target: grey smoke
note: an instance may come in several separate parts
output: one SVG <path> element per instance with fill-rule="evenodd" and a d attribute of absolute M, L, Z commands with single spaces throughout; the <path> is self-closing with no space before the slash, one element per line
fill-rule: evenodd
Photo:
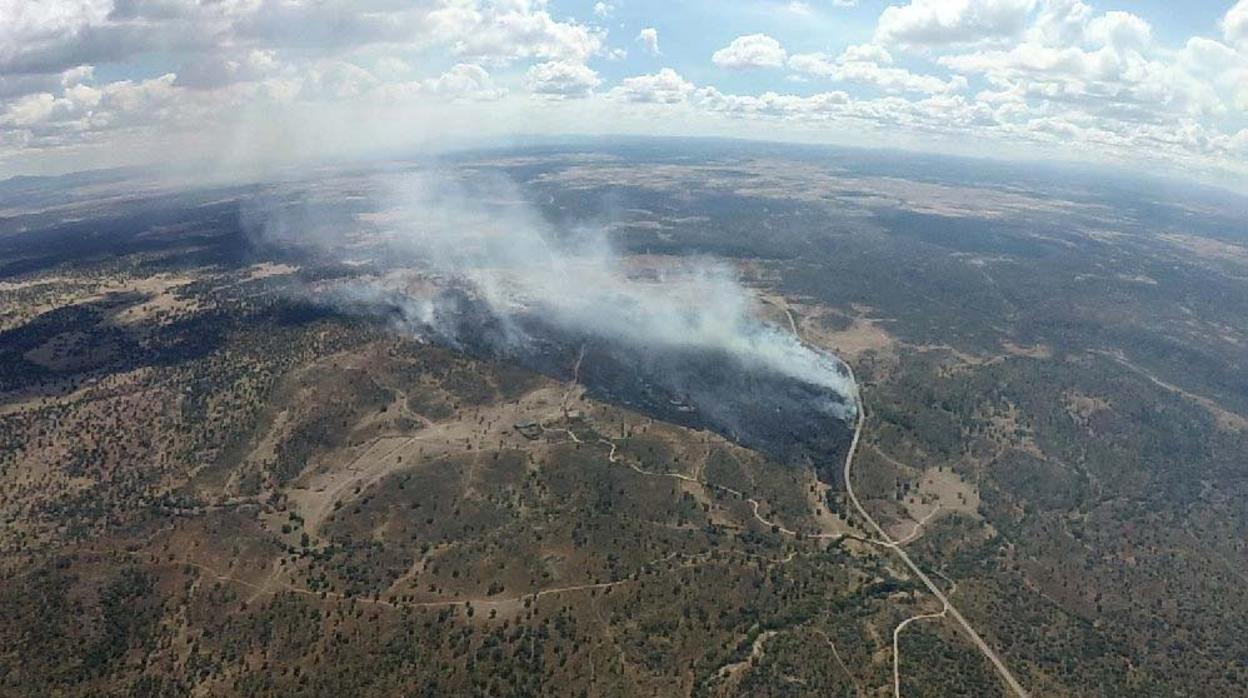
<path fill-rule="evenodd" d="M 572 334 L 599 339 L 637 352 L 688 351 L 729 356 L 742 366 L 771 372 L 825 389 L 840 397 L 840 402 L 829 401 L 824 410 L 847 421 L 854 416 L 857 388 L 836 357 L 809 348 L 790 332 L 760 321 L 756 298 L 728 264 L 705 258 L 666 259 L 662 265 L 643 265 L 613 249 L 605 226 L 585 226 L 565 231 L 548 223 L 508 179 L 475 173 L 469 182 L 440 171 L 391 173 L 372 177 L 351 196 L 356 212 L 346 217 L 335 206 L 312 212 L 302 203 L 280 205 L 272 200 L 257 204 L 250 217 L 267 240 L 300 247 L 339 263 L 368 264 L 378 273 L 333 289 L 325 298 L 356 311 L 380 307 L 398 310 L 404 329 L 454 344 L 457 330 L 443 321 L 456 314 L 446 288 L 464 289 L 485 306 L 505 331 L 505 342 L 521 347 L 528 339 L 516 317 L 537 317 Z"/>

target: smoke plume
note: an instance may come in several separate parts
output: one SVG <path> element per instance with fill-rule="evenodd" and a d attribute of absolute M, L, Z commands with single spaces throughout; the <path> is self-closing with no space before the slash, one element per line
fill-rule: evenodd
<path fill-rule="evenodd" d="M 790 332 L 760 321 L 755 296 L 740 283 L 733 267 L 705 258 L 664 259 L 662 264 L 616 252 L 603 226 L 556 227 L 545 220 L 511 181 L 490 174 L 422 170 L 371 175 L 352 184 L 346 197 L 328 185 L 300 197 L 270 197 L 257 202 L 248 216 L 267 242 L 313 254 L 327 261 L 370 269 L 369 275 L 336 286 L 320 297 L 343 309 L 388 316 L 405 330 L 431 341 L 504 355 L 543 370 L 555 370 L 570 346 L 591 346 L 591 367 L 581 380 L 597 381 L 601 393 L 629 404 L 662 412 L 665 404 L 696 412 L 713 428 L 747 441 L 762 420 L 778 419 L 782 431 L 796 423 L 790 412 L 849 421 L 854 417 L 857 391 L 848 371 L 834 356 L 809 348 Z M 765 440 L 778 444 L 801 435 L 769 434 Z"/>

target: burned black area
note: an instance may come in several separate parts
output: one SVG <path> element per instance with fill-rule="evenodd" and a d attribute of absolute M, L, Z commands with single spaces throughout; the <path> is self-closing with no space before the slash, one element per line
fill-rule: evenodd
<path fill-rule="evenodd" d="M 656 346 L 609 340 L 559 327 L 537 316 L 520 313 L 501 318 L 466 293 L 450 291 L 434 304 L 439 310 L 433 322 L 419 329 L 439 341 L 475 357 L 515 362 L 531 370 L 563 380 L 576 379 L 595 399 L 629 408 L 653 418 L 691 428 L 711 430 L 739 444 L 786 463 L 814 468 L 822 481 L 839 486 L 842 462 L 852 440 L 853 427 L 840 416 L 845 410 L 845 398 L 831 390 L 742 359 L 726 351 L 687 346 Z M 391 306 L 395 319 L 407 324 L 402 298 L 395 298 Z"/>
<path fill-rule="evenodd" d="M 820 479 L 831 484 L 839 484 L 840 464 L 852 438 L 852 429 L 838 414 L 845 409 L 844 398 L 827 389 L 743 360 L 722 351 L 683 347 L 635 347 L 586 339 L 578 379 L 594 397 L 633 409 L 657 419 L 697 429 L 711 429 L 745 447 L 759 451 L 782 462 L 800 464 L 817 469 Z M 550 358 L 563 362 L 565 375 L 580 349 L 563 347 Z"/>

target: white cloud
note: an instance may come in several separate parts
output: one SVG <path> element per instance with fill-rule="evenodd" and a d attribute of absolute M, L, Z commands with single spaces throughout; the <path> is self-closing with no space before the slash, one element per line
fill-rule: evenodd
<path fill-rule="evenodd" d="M 572 98 L 588 96 L 602 81 L 595 71 L 582 64 L 559 61 L 552 61 L 531 66 L 526 75 L 526 84 L 529 90 L 534 93 L 559 98 Z"/>
<path fill-rule="evenodd" d="M 1215 73 L 1239 67 L 1248 67 L 1248 57 L 1240 53 L 1216 40 L 1200 37 L 1191 37 L 1178 55 L 1180 63 L 1193 72 L 1205 74 Z"/>
<path fill-rule="evenodd" d="M 68 86 L 92 80 L 94 71 L 89 65 L 69 69 L 59 74 L 7 75 L 0 74 L 0 100 L 14 98 L 26 95 L 44 92 L 53 92 Z"/>
<path fill-rule="evenodd" d="M 795 120 L 806 120 L 842 114 L 853 100 L 848 94 L 839 91 L 821 93 L 809 96 L 787 95 L 769 91 L 757 96 L 724 94 L 713 88 L 705 88 L 698 93 L 698 102 L 701 107 L 713 112 L 741 117 L 769 116 Z"/>
<path fill-rule="evenodd" d="M 291 2 L 287 0 L 255 0 L 246 2 L 184 3 L 185 11 L 179 19 L 215 32 L 210 36 L 215 46 L 221 31 L 237 42 L 262 45 L 271 48 L 290 48 L 321 51 L 334 48 L 341 49 L 380 44 L 413 44 L 433 41 L 432 30 L 439 28 L 438 13 L 445 9 L 438 0 L 417 0 L 401 4 L 380 0 L 324 0 L 320 2 Z M 139 21 L 125 23 L 134 26 L 166 26 L 175 23 L 167 21 L 158 25 L 140 16 Z M 484 10 L 479 13 L 483 23 L 492 18 L 496 12 Z"/>
<path fill-rule="evenodd" d="M 652 56 L 657 56 L 661 55 L 657 29 L 650 27 L 641 29 L 635 40 L 641 43 L 648 54 Z"/>
<path fill-rule="evenodd" d="M 0 143 L 38 148 L 130 138 L 141 143 L 141 128 L 151 137 L 193 138 L 209 124 L 223 134 L 246 113 L 275 103 L 295 109 L 304 104 L 335 103 L 345 113 L 370 111 L 364 102 L 446 105 L 503 98 L 507 91 L 494 85 L 485 66 L 508 66 L 517 62 L 579 64 L 602 53 L 606 30 L 552 16 L 545 0 L 219 0 L 59 0 L 43 2 L 0 0 Z M 157 79 L 98 84 L 93 75 L 95 65 L 122 65 L 143 54 L 173 70 Z M 439 76 L 413 80 L 412 58 L 435 56 L 457 64 Z M 0 145 L 0 160 L 13 161 L 14 154 Z M 36 156 L 22 153 L 18 161 Z"/>
<path fill-rule="evenodd" d="M 972 43 L 1016 37 L 1022 33 L 1028 16 L 1035 4 L 1035 0 L 911 0 L 907 5 L 887 7 L 879 18 L 876 30 L 876 41 L 881 44 L 920 47 L 930 47 Z"/>
<path fill-rule="evenodd" d="M 767 119 L 802 126 L 836 124 L 857 130 L 867 127 L 896 135 L 898 129 L 906 129 L 910 132 L 936 132 L 954 135 L 973 129 L 984 129 L 992 126 L 992 111 L 986 107 L 970 102 L 960 96 L 935 96 L 915 101 L 892 96 L 875 99 L 857 99 L 842 91 L 825 92 L 807 96 L 766 92 L 758 96 L 725 94 L 713 88 L 703 88 L 696 93 L 695 105 L 709 112 L 748 120 Z"/>
<path fill-rule="evenodd" d="M 944 94 L 965 90 L 969 84 L 963 76 L 956 76 L 947 80 L 933 76 L 916 74 L 901 68 L 884 67 L 868 62 L 852 62 L 841 65 L 836 76 L 838 80 L 872 85 L 888 93 L 904 93 Z"/>
<path fill-rule="evenodd" d="M 388 55 L 377 58 L 372 72 L 384 81 L 389 82 L 397 82 L 407 78 L 413 73 L 413 66 L 406 60 L 397 56 Z"/>
<path fill-rule="evenodd" d="M 178 68 L 175 85 L 196 89 L 214 89 L 240 82 L 250 82 L 259 81 L 277 74 L 283 69 L 274 51 L 255 49 L 236 56 L 225 54 L 212 54 L 196 56 Z"/>
<path fill-rule="evenodd" d="M 42 122 L 51 115 L 56 105 L 56 98 L 51 93 L 39 93 L 22 97 L 11 104 L 5 118 L 7 124 L 19 127 L 28 127 Z"/>
<path fill-rule="evenodd" d="M 1242 157 L 1248 157 L 1248 127 L 1231 136 L 1226 138 L 1225 142 L 1226 148 Z"/>
<path fill-rule="evenodd" d="M 612 92 L 613 97 L 631 102 L 673 104 L 685 101 L 695 91 L 695 86 L 670 68 L 664 68 L 656 73 L 625 78 Z"/>
<path fill-rule="evenodd" d="M 1061 109 L 1076 112 L 1082 117 L 1121 123 L 1123 128 L 1132 123 L 1159 123 L 1169 119 L 1216 116 L 1226 111 L 1225 89 L 1200 78 L 1191 68 L 1198 62 L 1228 59 L 1225 51 L 1218 51 L 1213 41 L 1194 42 L 1189 50 L 1144 56 L 1152 38 L 1147 24 L 1126 13 L 1109 13 L 1090 20 L 1079 33 L 1087 46 L 1056 46 L 1026 41 L 1006 50 L 987 50 L 943 56 L 937 61 L 961 74 L 982 74 L 994 88 L 985 94 L 1009 95 L 1038 114 L 1050 114 Z"/>
<path fill-rule="evenodd" d="M 1088 153 L 1110 153 L 1243 167 L 1248 143 L 1248 0 L 1235 1 L 1210 33 L 1166 47 L 1165 15 L 1097 10 L 1095 0 L 889 0 L 873 33 L 847 30 L 836 39 L 859 41 L 838 52 L 789 54 L 778 39 L 761 33 L 737 37 L 711 57 L 722 68 L 788 68 L 752 94 L 726 94 L 709 85 L 697 86 L 670 68 L 609 84 L 590 66 L 660 51 L 656 29 L 642 31 L 632 52 L 608 46 L 605 20 L 622 14 L 623 2 L 587 3 L 574 18 L 558 16 L 550 0 L 0 0 L 0 166 L 37 162 L 46 148 L 99 143 L 101 152 L 131 151 L 149 139 L 193 137 L 210 126 L 231 133 L 240 113 L 281 113 L 294 124 L 327 111 L 355 116 L 393 107 L 401 117 L 390 121 L 436 130 L 446 121 L 465 132 L 503 133 L 511 121 L 492 117 L 503 112 L 557 131 L 556 114 L 608 115 L 586 129 L 610 130 L 632 118 L 668 132 L 713 130 L 721 117 L 768 120 L 804 129 L 803 137 L 874 127 L 898 136 L 936 134 Z M 769 0 L 767 6 L 798 22 L 830 22 L 836 0 Z M 138 57 L 161 77 L 105 82 L 96 76 L 125 73 Z M 807 83 L 802 95 L 784 94 L 783 81 Z M 697 60 L 687 54 L 667 37 L 673 60 Z M 424 65 L 453 66 L 443 72 L 422 72 Z M 489 114 L 473 103 L 497 99 Z"/>
<path fill-rule="evenodd" d="M 788 59 L 787 66 L 799 73 L 824 77 L 832 77 L 837 73 L 838 63 L 832 56 L 822 53 L 810 53 L 808 54 L 795 54 Z"/>
<path fill-rule="evenodd" d="M 0 0 L 0 74 L 56 73 L 73 66 L 120 62 L 141 54 L 161 52 L 189 56 L 203 80 L 185 79 L 201 84 L 228 82 L 230 70 L 222 66 L 253 49 L 310 53 L 324 59 L 330 52 L 347 52 L 378 46 L 418 49 L 432 47 L 449 48 L 454 54 L 502 63 L 522 59 L 567 59 L 583 61 L 601 50 L 606 32 L 574 21 L 554 19 L 543 0 L 323 0 L 312 2 L 285 0 L 217 0 L 209 3 L 184 0 L 73 0 L 39 2 Z"/>
<path fill-rule="evenodd" d="M 1094 13 L 1092 8 L 1080 0 L 1046 0 L 1042 5 L 1033 25 L 1027 32 L 1028 41 L 1049 46 L 1068 46 L 1082 43 L 1086 27 Z"/>
<path fill-rule="evenodd" d="M 881 47 L 870 45 L 849 46 L 836 60 L 823 53 L 795 54 L 788 59 L 788 66 L 797 72 L 838 81 L 869 85 L 891 94 L 910 92 L 914 93 L 937 94 L 961 91 L 967 87 L 967 80 L 959 75 L 947 80 L 933 76 L 916 74 L 902 68 L 896 68 L 884 65 L 892 61 L 892 56 Z"/>
<path fill-rule="evenodd" d="M 1147 22 L 1135 15 L 1119 11 L 1112 11 L 1093 19 L 1087 25 L 1086 38 L 1095 45 L 1104 46 L 1120 51 L 1130 50 L 1141 51 L 1152 42 L 1151 27 Z"/>
<path fill-rule="evenodd" d="M 887 50 L 880 46 L 872 44 L 863 44 L 859 45 L 851 45 L 844 50 L 839 58 L 839 62 L 871 62 L 885 65 L 893 63 L 893 57 Z"/>
<path fill-rule="evenodd" d="M 1137 124 L 1126 127 L 1076 111 L 1047 113 L 1031 111 L 1010 100 L 994 105 L 979 99 L 969 99 L 961 95 L 936 95 L 915 101 L 893 96 L 862 100 L 838 91 L 806 96 L 768 92 L 758 95 L 731 95 L 707 86 L 695 92 L 691 104 L 709 113 L 750 121 L 769 120 L 799 128 L 834 126 L 860 133 L 873 132 L 891 142 L 904 135 L 911 137 L 921 134 L 927 143 L 939 138 L 960 141 L 973 135 L 976 144 L 997 143 L 1066 150 L 1067 154 L 1090 155 L 1171 164 L 1176 160 L 1207 164 L 1231 157 L 1242 157 L 1248 147 L 1248 129 L 1223 136 L 1188 118 L 1174 124 Z"/>
<path fill-rule="evenodd" d="M 729 45 L 716 51 L 712 56 L 712 62 L 718 66 L 731 69 L 740 69 L 756 67 L 769 68 L 782 67 L 785 63 L 786 51 L 776 39 L 765 34 L 753 34 L 736 37 Z"/>
<path fill-rule="evenodd" d="M 176 77 L 173 73 L 156 78 L 142 81 L 121 81 L 105 85 L 101 90 L 99 101 L 92 100 L 94 104 L 108 110 L 148 117 L 156 116 L 156 112 L 163 109 L 177 109 L 179 91 L 174 85 Z"/>
<path fill-rule="evenodd" d="M 500 1 L 482 11 L 474 13 L 464 27 L 455 27 L 461 34 L 453 44 L 455 53 L 505 63 L 516 59 L 531 58 L 550 60 L 562 59 L 583 62 L 601 51 L 606 38 L 603 30 L 571 22 L 556 21 L 547 11 L 533 9 L 545 3 L 522 0 Z"/>
<path fill-rule="evenodd" d="M 0 8 L 0 74 L 39 74 L 58 73 L 77 66 L 122 61 L 141 53 L 162 50 L 211 49 L 211 28 L 207 21 L 202 25 L 181 21 L 154 23 L 136 21 L 114 22 L 108 19 L 108 3 L 89 0 L 81 2 L 28 2 L 21 0 L 7 0 Z"/>
<path fill-rule="evenodd" d="M 503 90 L 495 87 L 488 71 L 479 65 L 466 63 L 456 65 L 438 77 L 425 80 L 418 83 L 421 90 L 428 93 L 459 99 L 478 101 L 490 101 L 502 98 L 507 93 Z"/>
<path fill-rule="evenodd" d="M 0 129 L 17 129 L 25 134 L 20 140 L 29 145 L 60 145 L 87 137 L 91 132 L 132 127 L 166 120 L 193 108 L 192 102 L 178 100 L 180 90 L 173 86 L 174 74 L 165 75 L 144 81 L 119 81 L 96 87 L 80 84 L 67 85 L 58 96 L 47 92 L 28 95 L 12 101 L 0 115 Z"/>
<path fill-rule="evenodd" d="M 369 92 L 380 83 L 370 72 L 361 67 L 348 62 L 331 60 L 322 62 L 309 70 L 302 84 L 300 95 L 305 100 L 341 100 L 359 97 Z"/>
<path fill-rule="evenodd" d="M 435 97 L 439 103 L 460 104 L 497 101 L 507 96 L 507 90 L 495 85 L 489 71 L 477 64 L 459 63 L 435 77 L 407 81 L 376 84 L 365 96 L 366 100 L 388 105 L 409 103 Z"/>
<path fill-rule="evenodd" d="M 1240 0 L 1229 9 L 1220 22 L 1223 33 L 1223 37 L 1228 43 L 1248 49 L 1248 0 Z"/>

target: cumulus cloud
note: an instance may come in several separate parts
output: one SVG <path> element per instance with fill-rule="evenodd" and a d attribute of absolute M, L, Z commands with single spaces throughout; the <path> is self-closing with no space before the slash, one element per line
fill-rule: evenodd
<path fill-rule="evenodd" d="M 672 104 L 685 101 L 695 90 L 695 86 L 670 68 L 664 68 L 656 73 L 625 78 L 612 92 L 613 96 L 630 102 Z"/>
<path fill-rule="evenodd" d="M 757 96 L 725 94 L 713 88 L 705 88 L 697 94 L 699 105 L 712 112 L 739 117 L 765 116 L 800 121 L 810 121 L 843 116 L 854 101 L 847 93 L 839 91 L 820 93 L 808 96 L 784 94 L 769 91 Z"/>
<path fill-rule="evenodd" d="M 52 93 L 73 85 L 93 79 L 94 69 L 90 66 L 81 66 L 70 69 L 58 74 L 10 75 L 0 74 L 0 100 L 38 93 Z"/>
<path fill-rule="evenodd" d="M 1248 0 L 1239 0 L 1226 13 L 1220 22 L 1224 39 L 1229 43 L 1248 49 Z"/>
<path fill-rule="evenodd" d="M 248 54 L 249 50 L 312 52 L 322 58 L 335 51 L 353 51 L 382 45 L 412 50 L 440 46 L 457 55 L 502 63 L 529 58 L 584 60 L 602 51 L 604 30 L 551 16 L 544 0 L 415 0 L 325 0 L 317 2 L 291 2 L 284 0 L 194 2 L 184 0 L 62 0 L 58 2 L 26 2 L 8 0 L 0 5 L 0 74 L 54 73 L 77 66 L 121 61 L 140 54 L 161 51 L 192 56 L 192 60 L 226 62 Z M 212 72 L 221 73 L 220 64 Z"/>
<path fill-rule="evenodd" d="M 17 142 L 24 148 L 53 148 L 78 142 L 106 144 L 111 131 L 140 139 L 139 126 L 151 126 L 151 138 L 200 139 L 210 126 L 220 138 L 255 121 L 247 113 L 282 104 L 291 119 L 306 119 L 292 111 L 301 105 L 332 103 L 351 110 L 368 112 L 362 102 L 451 104 L 500 99 L 508 92 L 494 85 L 487 69 L 508 68 L 516 63 L 580 65 L 603 53 L 606 30 L 553 16 L 545 0 L 320 0 L 311 3 L 286 0 L 59 0 L 52 2 L 0 1 L 0 149 Z M 168 78 L 99 84 L 93 76 L 97 65 L 121 65 L 143 55 L 167 71 Z M 139 87 L 164 95 L 148 114 L 131 113 L 121 102 Z M 454 67 L 439 74 L 421 76 L 404 57 L 439 55 Z M 96 105 L 86 105 L 80 84 L 106 94 Z M 0 162 L 19 157 L 10 149 L 0 151 Z M 554 90 L 553 82 L 539 89 Z"/>
<path fill-rule="evenodd" d="M 322 62 L 311 69 L 303 81 L 300 96 L 309 100 L 339 100 L 355 98 L 365 94 L 381 82 L 368 71 L 361 67 L 348 62 L 331 60 Z"/>
<path fill-rule="evenodd" d="M 179 111 L 192 108 L 191 104 L 176 99 L 177 89 L 172 86 L 176 75 L 168 74 L 156 78 L 140 81 L 116 81 L 97 87 L 81 84 L 66 85 L 58 95 L 45 92 L 26 95 L 11 101 L 0 115 L 0 128 L 20 128 L 25 134 L 23 140 L 29 144 L 65 144 L 90 132 L 108 127 L 123 128 L 162 121 Z"/>
<path fill-rule="evenodd" d="M 1016 37 L 1022 33 L 1029 15 L 1035 4 L 1035 0 L 911 0 L 906 5 L 886 7 L 879 20 L 876 31 L 876 42 L 887 45 L 893 44 L 916 47 L 933 47 L 975 43 Z"/>
<path fill-rule="evenodd" d="M 823 53 L 795 54 L 788 59 L 788 66 L 799 73 L 834 80 L 869 85 L 888 93 L 917 93 L 934 94 L 955 92 L 966 88 L 967 80 L 959 75 L 946 80 L 935 76 L 915 74 L 905 69 L 882 65 L 892 62 L 892 56 L 883 48 L 872 45 L 849 46 L 837 59 Z"/>
<path fill-rule="evenodd" d="M 657 29 L 652 27 L 642 28 L 635 40 L 643 45 L 644 49 L 649 55 L 654 56 L 661 55 Z"/>
<path fill-rule="evenodd" d="M 1023 43 L 1008 51 L 988 51 L 941 58 L 942 63 L 964 73 L 982 73 L 996 89 L 1033 103 L 1037 111 L 1062 107 L 1120 121 L 1155 121 L 1168 112 L 1198 114 L 1216 110 L 1219 99 L 1210 87 L 1168 66 L 1146 60 L 1137 54 L 1124 57 L 1108 48 L 1090 51 L 1075 47 L 1055 48 Z"/>
<path fill-rule="evenodd" d="M 180 66 L 176 72 L 176 85 L 194 89 L 214 89 L 241 82 L 250 82 L 259 81 L 278 74 L 283 68 L 274 51 L 254 49 L 237 56 L 224 54 L 195 56 Z"/>
<path fill-rule="evenodd" d="M 1094 44 L 1112 48 L 1119 51 L 1133 50 L 1138 51 L 1143 50 L 1152 40 L 1151 26 L 1138 16 L 1126 12 L 1112 11 L 1088 21 L 1085 35 Z"/>
<path fill-rule="evenodd" d="M 475 64 L 460 63 L 456 65 L 436 78 L 430 78 L 417 83 L 420 90 L 427 93 L 458 99 L 465 99 L 477 101 L 490 101 L 502 98 L 506 94 L 505 90 L 495 87 L 490 74 L 485 68 Z"/>
<path fill-rule="evenodd" d="M 187 3 L 187 8 L 198 8 L 193 13 L 188 11 L 184 18 L 207 29 L 216 27 L 236 41 L 278 48 L 292 48 L 323 51 L 381 44 L 421 43 L 432 40 L 431 32 L 435 29 L 448 29 L 440 3 L 433 0 L 415 0 L 410 3 L 398 4 L 384 0 L 360 0 L 356 2 L 329 0 L 322 2 L 289 2 L 282 0 L 259 0 L 252 3 Z M 480 24 L 485 25 L 495 13 L 480 13 Z M 149 21 L 135 24 L 154 24 Z"/>
<path fill-rule="evenodd" d="M 404 104 L 414 101 L 431 100 L 446 104 L 468 104 L 501 100 L 509 94 L 507 90 L 496 85 L 490 72 L 479 64 L 461 63 L 453 66 L 439 75 L 421 79 L 387 82 L 378 82 L 369 89 L 366 99 L 383 105 Z M 405 75 L 411 68 L 404 69 L 393 65 L 387 69 Z"/>
<path fill-rule="evenodd" d="M 582 64 L 563 61 L 552 61 L 531 66 L 526 75 L 526 84 L 529 90 L 534 93 L 559 98 L 572 98 L 588 96 L 602 81 L 595 71 Z"/>
<path fill-rule="evenodd" d="M 570 21 L 557 21 L 544 9 L 536 9 L 545 3 L 516 0 L 510 2 L 498 2 L 476 12 L 464 14 L 456 4 L 435 14 L 435 18 L 446 18 L 448 29 L 459 34 L 452 48 L 458 54 L 504 62 L 522 58 L 583 61 L 601 52 L 605 41 L 605 34 L 602 30 Z"/>
<path fill-rule="evenodd" d="M 839 57 L 840 62 L 871 62 L 879 64 L 893 64 L 893 56 L 884 48 L 874 44 L 861 44 L 848 46 Z"/>
<path fill-rule="evenodd" d="M 1037 17 L 1027 33 L 1028 41 L 1049 46 L 1067 46 L 1079 44 L 1083 41 L 1085 30 L 1094 13 L 1094 9 L 1080 0 L 1047 0 L 1042 5 Z"/>
<path fill-rule="evenodd" d="M 107 24 L 109 3 L 85 1 L 61 3 L 42 3 L 10 0 L 0 5 L 0 74 L 42 74 L 57 73 L 76 66 L 126 58 L 157 38 L 138 27 Z"/>
<path fill-rule="evenodd" d="M 1238 68 L 1248 68 L 1248 56 L 1241 54 L 1232 48 L 1218 41 L 1202 37 L 1191 37 L 1178 54 L 1181 65 L 1195 73 L 1208 75 Z"/>
<path fill-rule="evenodd" d="M 1036 127 L 1051 131 L 1058 126 L 1069 134 L 1113 131 L 1123 139 L 1146 125 L 1149 129 L 1168 119 L 1202 118 L 1225 112 L 1227 100 L 1225 76 L 1211 80 L 1201 79 L 1199 65 L 1221 60 L 1226 71 L 1236 62 L 1233 51 L 1211 40 L 1193 39 L 1186 51 L 1154 52 L 1151 25 L 1136 15 L 1116 10 L 1098 15 L 1079 0 L 1048 0 L 1021 41 L 1006 49 L 993 48 L 941 56 L 937 62 L 961 74 L 984 76 L 992 87 L 978 96 L 982 102 L 1008 106 L 1008 117 L 1013 124 L 1030 117 Z M 1186 123 L 1171 123 L 1176 130 L 1187 128 Z M 1098 134 L 1101 144 L 1111 140 Z"/>
<path fill-rule="evenodd" d="M 780 42 L 768 35 L 759 33 L 737 37 L 725 47 L 713 52 L 712 62 L 719 67 L 733 69 L 756 68 L 776 68 L 784 65 L 787 54 Z"/>
<path fill-rule="evenodd" d="M 602 115 L 602 131 L 653 125 L 664 104 L 675 106 L 669 132 L 699 133 L 720 123 L 700 116 L 779 120 L 805 128 L 800 137 L 831 138 L 868 125 L 927 134 L 936 132 L 1034 146 L 1085 154 L 1167 154 L 1168 161 L 1244 170 L 1242 136 L 1248 124 L 1248 0 L 1234 1 L 1206 36 L 1194 36 L 1168 47 L 1161 14 L 1101 10 L 1093 0 L 894 0 L 880 12 L 876 28 L 837 52 L 789 52 L 797 38 L 756 33 L 737 37 L 711 55 L 714 65 L 729 69 L 786 68 L 751 94 L 726 94 L 707 84 L 697 86 L 670 67 L 641 76 L 622 62 L 610 71 L 632 76 L 613 82 L 598 74 L 596 61 L 627 61 L 627 51 L 607 45 L 608 29 L 592 23 L 621 13 L 621 3 L 605 1 L 582 8 L 580 17 L 560 16 L 548 0 L 59 0 L 51 2 L 0 0 L 0 167 L 20 171 L 63 146 L 98 144 L 100 157 L 143 151 L 144 139 L 202 139 L 207 152 L 219 138 L 231 149 L 265 153 L 265 148 L 237 147 L 238 133 L 261 123 L 281 134 L 293 125 L 315 124 L 344 140 L 365 136 L 369 129 L 333 127 L 329 113 L 352 124 L 391 108 L 393 132 L 452 127 L 467 133 L 504 133 L 513 122 L 559 130 L 540 110 L 562 109 Z M 826 16 L 831 0 L 774 4 L 813 19 Z M 658 53 L 658 32 L 649 27 L 638 35 L 635 54 Z M 818 94 L 786 95 L 785 81 L 804 83 Z M 129 80 L 117 80 L 141 57 L 145 71 Z M 495 101 L 488 115 L 473 103 Z"/>

